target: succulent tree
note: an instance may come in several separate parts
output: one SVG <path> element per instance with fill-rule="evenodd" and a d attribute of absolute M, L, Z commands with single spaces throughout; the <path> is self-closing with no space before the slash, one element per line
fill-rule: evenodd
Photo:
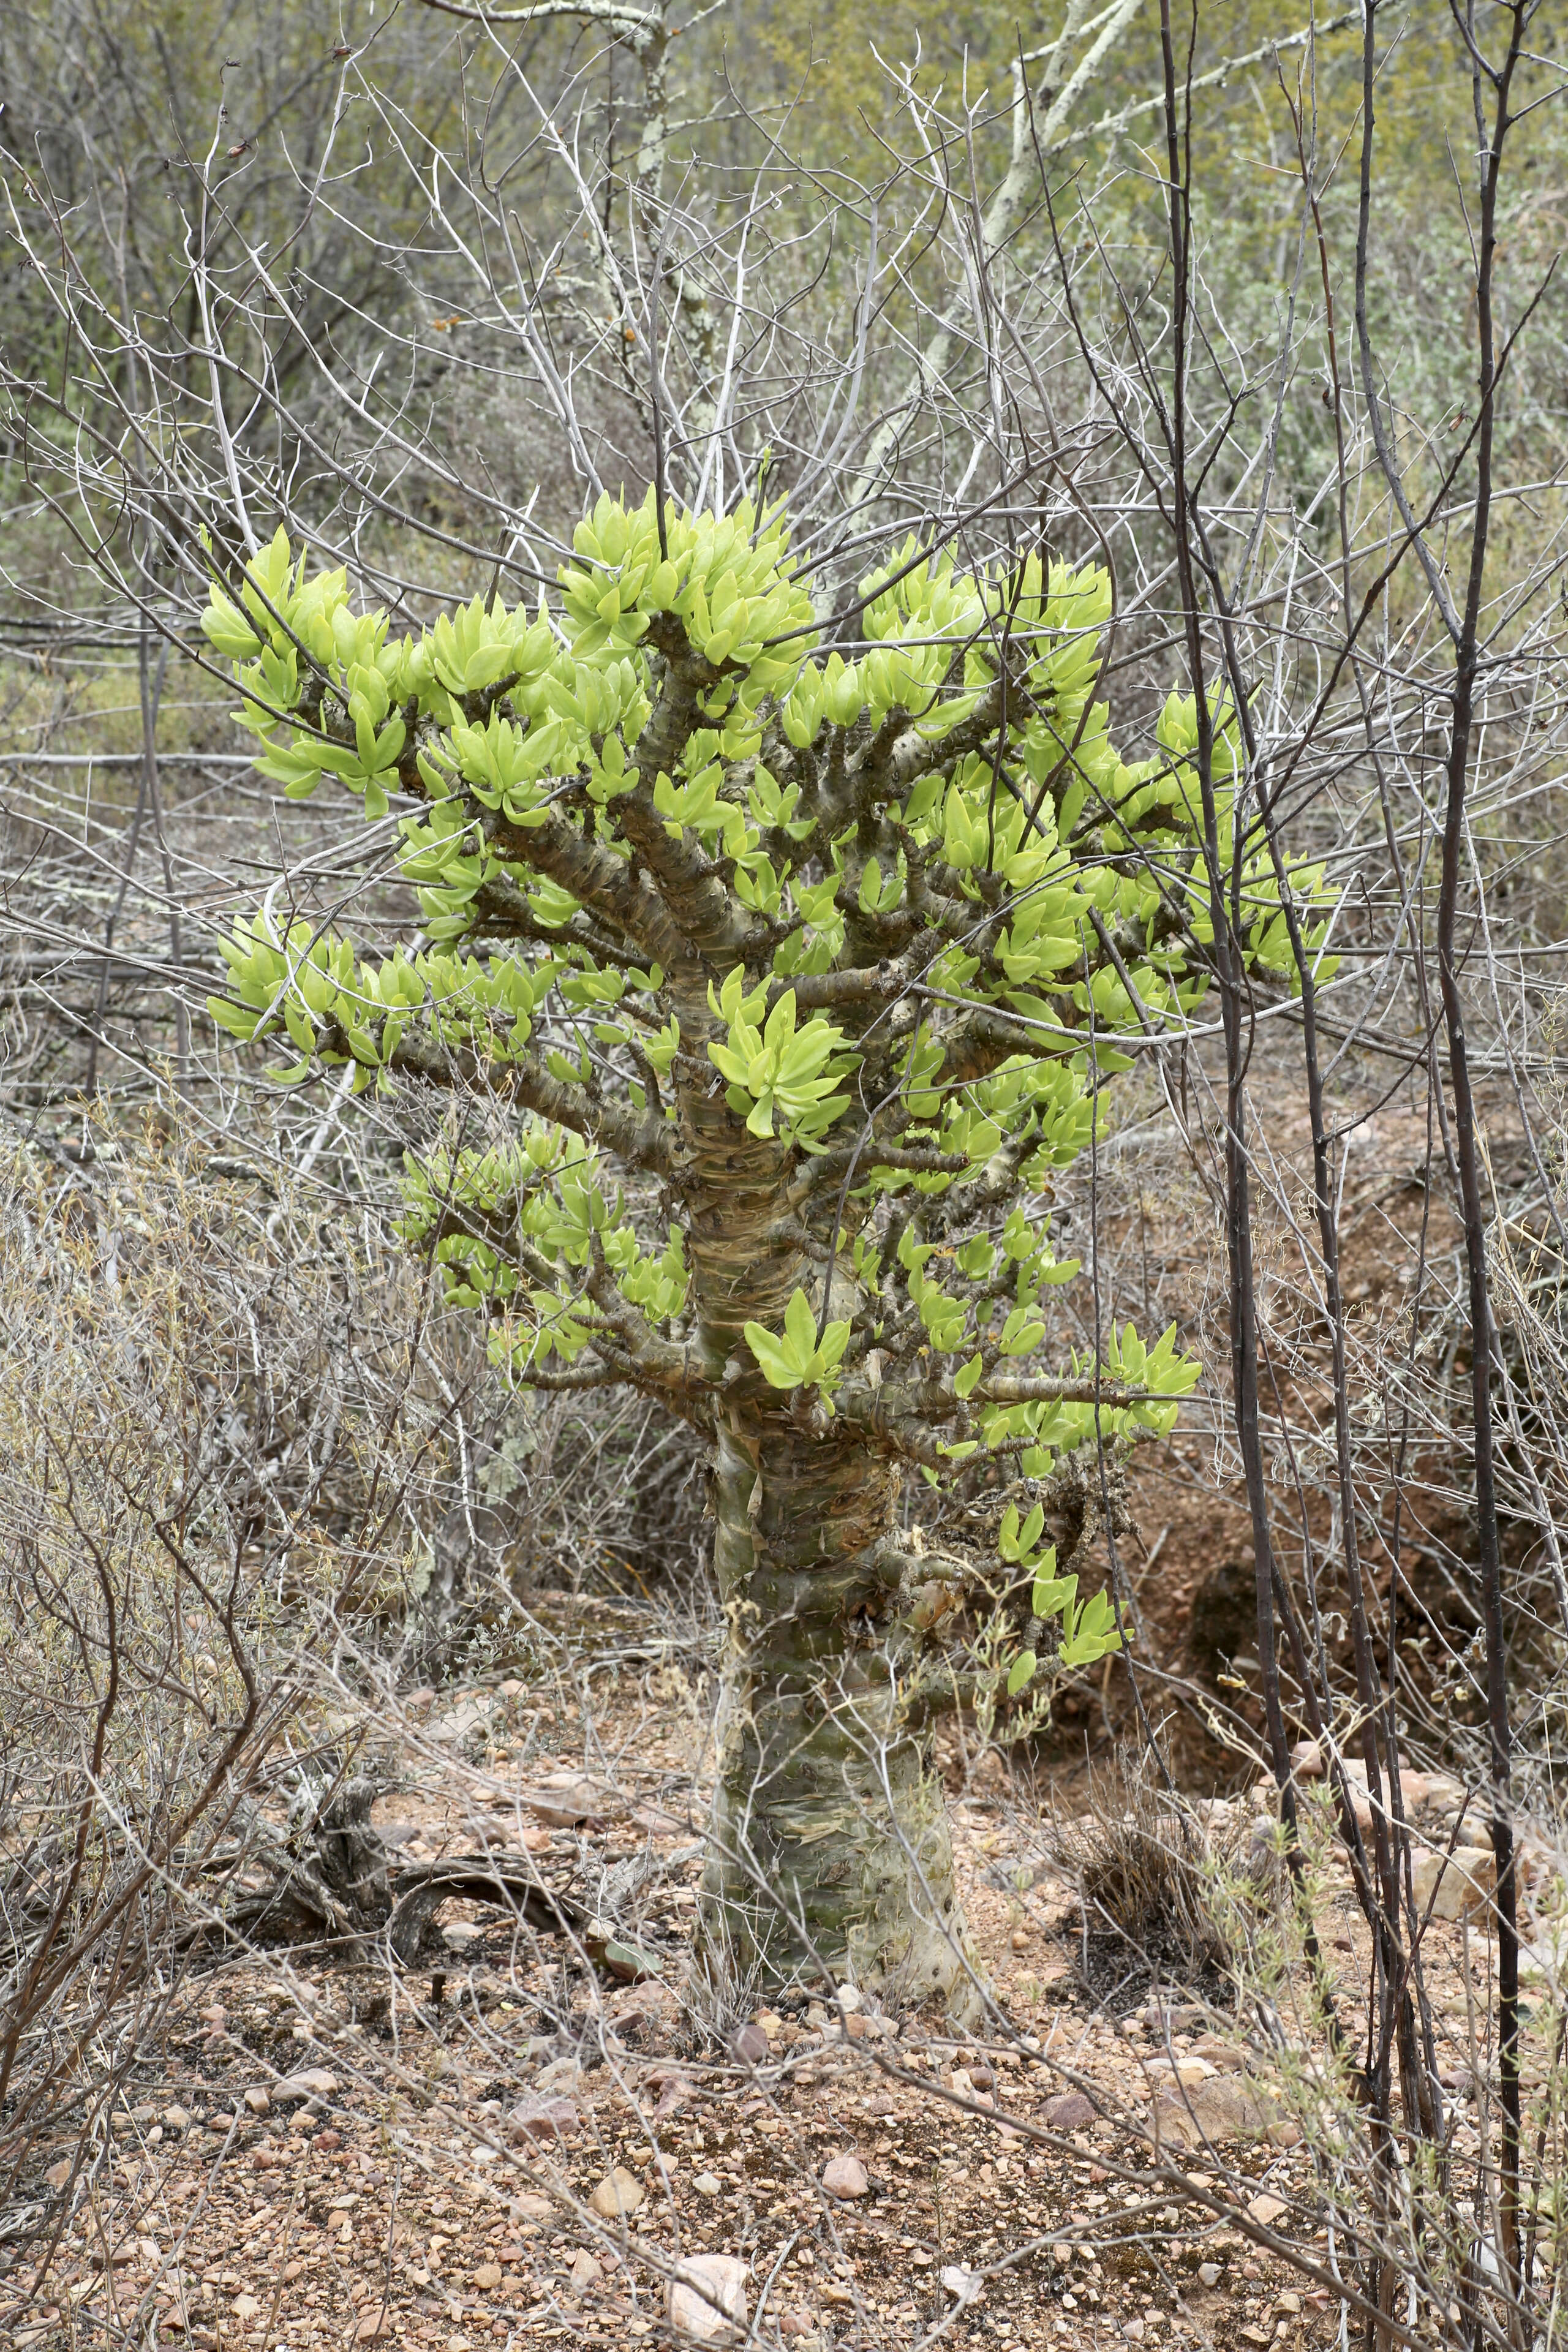
<path fill-rule="evenodd" d="M 465 1110 L 406 1171 L 405 1234 L 437 1262 L 450 1306 L 487 1318 L 492 1355 L 514 1381 L 549 1391 L 629 1384 L 692 1423 L 709 1444 L 715 1567 L 727 1619 L 719 1782 L 703 1916 L 779 1972 L 803 1958 L 915 1995 L 951 1990 L 963 1972 L 948 1832 L 923 1743 L 935 1708 L 956 1698 L 1026 1706 L 1039 1660 L 1081 1666 L 1121 1645 L 1112 1601 L 1078 1593 L 1087 1541 L 1059 1565 L 1043 1539 L 1050 1479 L 1075 1452 L 1168 1429 L 1198 1370 L 1163 1336 L 1109 1331 L 1099 1357 L 1038 1369 L 1045 1290 L 1078 1271 L 1051 1248 L 1051 1181 L 1085 1149 L 1127 1042 L 1180 1029 L 1202 988 L 1217 887 L 1231 891 L 1258 967 L 1289 972 L 1277 875 L 1231 836 L 1241 768 L 1235 718 L 1216 709 L 1200 773 L 1197 714 L 1173 696 L 1146 758 L 1123 761 L 1095 691 L 1110 597 L 1107 574 L 1023 556 L 973 572 L 911 541 L 865 583 L 848 620 L 815 610 L 778 507 L 689 513 L 649 499 L 636 509 L 601 499 L 536 611 L 479 599 L 414 635 L 353 607 L 343 571 L 312 572 L 282 533 L 210 600 L 206 635 L 237 671 L 262 772 L 299 797 L 328 782 L 397 824 L 400 866 L 423 910 L 416 940 L 373 959 L 327 924 L 268 911 L 237 927 L 217 1017 L 239 1040 L 287 1040 L 289 1081 L 349 1063 L 356 1089 L 422 1082 L 453 1089 Z M 922 1491 L 990 1493 L 992 1551 L 923 1539 Z"/>

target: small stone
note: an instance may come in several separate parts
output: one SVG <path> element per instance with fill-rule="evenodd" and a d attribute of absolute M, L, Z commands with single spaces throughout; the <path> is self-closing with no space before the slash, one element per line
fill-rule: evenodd
<path fill-rule="evenodd" d="M 732 2053 L 741 2063 L 753 2066 L 765 2063 L 770 2053 L 768 2039 L 763 2028 L 752 2022 L 742 2026 L 732 2035 L 730 2045 Z"/>
<path fill-rule="evenodd" d="M 671 2325 L 700 2341 L 712 2341 L 727 2334 L 731 2324 L 743 2327 L 749 2316 L 745 2288 L 749 2265 L 736 2257 L 709 2254 L 689 2257 L 679 2263 L 669 2291 L 668 2314 Z"/>
<path fill-rule="evenodd" d="M 971 2301 L 978 2290 L 978 2282 L 966 2267 L 960 2265 L 948 2265 L 939 2273 L 940 2283 L 944 2291 L 958 2301 L 961 2306 Z"/>
<path fill-rule="evenodd" d="M 583 2249 L 575 2257 L 569 2276 L 569 2283 L 574 2292 L 582 2294 L 597 2284 L 602 2276 L 600 2264 L 590 2252 Z"/>
<path fill-rule="evenodd" d="M 508 2210 L 508 2220 L 515 2224 L 526 2221 L 542 2222 L 554 2218 L 556 2210 L 551 2199 L 539 2192 L 527 2190 L 513 2200 Z"/>
<path fill-rule="evenodd" d="M 1324 1761 L 1321 1746 L 1317 1741 L 1310 1738 L 1297 1743 L 1290 1752 L 1290 1762 L 1293 1777 L 1299 1780 L 1314 1780 L 1323 1778 Z"/>
<path fill-rule="evenodd" d="M 994 2088 L 996 2078 L 994 2070 L 984 2061 L 970 2059 L 966 2069 L 972 2084 L 979 2092 L 988 2092 Z"/>
<path fill-rule="evenodd" d="M 1221 2275 L 1220 2266 L 1210 2260 L 1201 2264 L 1198 2269 L 1197 2275 L 1200 2282 L 1205 2288 L 1213 2288 L 1218 2284 Z"/>
<path fill-rule="evenodd" d="M 471 1922 L 455 1922 L 443 1926 L 440 1932 L 443 1939 L 450 1948 L 459 1951 L 464 1950 L 481 1938 L 484 1931 L 479 1924 Z"/>
<path fill-rule="evenodd" d="M 612 1790 L 578 1771 L 565 1770 L 546 1775 L 536 1789 L 523 1792 L 520 1801 L 548 1826 L 573 1827 L 601 1820 L 620 1809 Z"/>
<path fill-rule="evenodd" d="M 856 2042 L 873 2037 L 873 2029 L 878 2021 L 863 2012 L 857 2011 L 849 2014 L 845 2018 L 843 2029 L 850 2041 Z"/>
<path fill-rule="evenodd" d="M 232 2127 L 236 2119 L 232 2113 L 217 2112 L 206 2117 L 206 2127 L 208 2131 L 220 2136 L 226 2134 Z"/>
<path fill-rule="evenodd" d="M 1241 2075 L 1217 2073 L 1181 2094 L 1166 2093 L 1156 2101 L 1152 2118 L 1161 2139 L 1191 2147 L 1239 2137 L 1260 2137 L 1276 2119 L 1258 2087 Z"/>
<path fill-rule="evenodd" d="M 354 2341 L 363 2343 L 391 2335 L 393 2331 L 391 2315 L 384 2306 L 376 2306 L 361 2313 L 354 2329 Z"/>
<path fill-rule="evenodd" d="M 670 1987 L 656 1979 L 645 1979 L 637 1986 L 613 1995 L 606 2007 L 617 2032 L 623 2034 L 668 2031 L 676 2025 L 679 2013 L 679 1999 Z"/>
<path fill-rule="evenodd" d="M 73 2168 L 73 2159 L 68 2157 L 58 2160 L 46 2170 L 44 2177 L 47 2185 L 53 2189 L 62 2189 L 70 2179 Z"/>
<path fill-rule="evenodd" d="M 337 2080 L 330 2072 L 320 2068 L 310 2068 L 280 2079 L 271 2088 L 270 2098 L 273 2105 L 312 2099 L 328 2099 L 336 2095 L 339 2087 Z"/>
<path fill-rule="evenodd" d="M 695 2176 L 692 2182 L 694 2191 L 704 2198 L 711 2198 L 720 2194 L 721 2184 L 717 2177 L 710 2172 L 704 2171 Z"/>
<path fill-rule="evenodd" d="M 243 2322 L 247 2322 L 260 2313 L 262 2305 L 258 2299 L 248 2294 L 242 2293 L 235 2297 L 231 2307 L 235 2316 Z"/>
<path fill-rule="evenodd" d="M 503 2272 L 499 2262 L 489 2260 L 479 2266 L 473 2275 L 475 2286 L 482 2293 L 491 2293 L 502 2284 Z"/>
<path fill-rule="evenodd" d="M 1265 2192 L 1261 2192 L 1249 2200 L 1246 2210 L 1249 2217 L 1260 2227 L 1268 2228 L 1284 2216 L 1289 2209 L 1284 2201 Z"/>
<path fill-rule="evenodd" d="M 1144 2336 L 1144 2320 L 1141 2317 L 1134 2317 L 1123 2322 L 1122 2334 L 1127 2340 L 1135 2343 L 1142 2343 Z"/>
<path fill-rule="evenodd" d="M 1484 1915 L 1496 1887 L 1496 1857 L 1489 1848 L 1458 1847 L 1450 1857 L 1430 1852 L 1416 1856 L 1412 1875 L 1416 1911 L 1425 1913 L 1429 1905 L 1434 1916 L 1447 1921 Z"/>
<path fill-rule="evenodd" d="M 616 2167 L 599 2182 L 589 2200 L 591 2209 L 603 2218 L 613 2220 L 634 2213 L 646 2200 L 644 2184 L 624 2167 Z"/>
<path fill-rule="evenodd" d="M 847 2015 L 862 2010 L 864 2006 L 863 1997 L 859 1990 L 851 1983 L 847 1982 L 837 1987 L 836 1996 L 837 2006 Z"/>
<path fill-rule="evenodd" d="M 188 2129 L 192 2120 L 188 2112 L 177 2104 L 163 2110 L 161 2118 L 163 2128 L 170 2131 L 183 2132 Z"/>
<path fill-rule="evenodd" d="M 859 2159 L 852 2155 L 842 2155 L 829 2159 L 822 2173 L 822 2184 L 830 2194 L 844 2199 L 858 2199 L 868 2195 L 869 2184 L 866 2171 Z"/>
<path fill-rule="evenodd" d="M 1026 1929 L 1019 1927 L 1013 1930 L 1009 1938 L 1012 1950 L 1016 1953 L 1021 1953 L 1029 1949 L 1030 1937 Z"/>
<path fill-rule="evenodd" d="M 562 2098 L 523 2100 L 511 2113 L 508 2119 L 509 2128 L 514 2137 L 547 2144 L 552 2140 L 574 2134 L 581 2127 L 578 2111 L 572 2100 Z"/>
<path fill-rule="evenodd" d="M 1290 2292 L 1283 2292 L 1277 2296 L 1275 2306 L 1277 2313 L 1285 2315 L 1298 2315 L 1302 2309 L 1300 2295 Z"/>
<path fill-rule="evenodd" d="M 1300 2144 L 1303 2137 L 1300 2126 L 1295 2119 L 1288 2117 L 1269 2126 L 1267 2135 L 1268 2141 L 1275 2147 L 1289 2147 Z"/>
<path fill-rule="evenodd" d="M 244 2093 L 244 2105 L 254 2116 L 265 2116 L 270 2112 L 271 2101 L 266 2090 L 257 2085 Z"/>
<path fill-rule="evenodd" d="M 1046 2102 L 1042 2111 L 1045 2122 L 1052 2129 L 1062 2132 L 1071 2132 L 1091 2126 L 1098 2119 L 1092 2104 L 1081 2092 L 1070 2090 L 1055 2095 Z"/>

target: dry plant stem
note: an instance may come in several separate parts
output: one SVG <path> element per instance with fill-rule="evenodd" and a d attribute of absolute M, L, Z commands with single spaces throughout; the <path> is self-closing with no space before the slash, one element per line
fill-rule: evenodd
<path fill-rule="evenodd" d="M 1519 1933 L 1511 1782 L 1511 1742 L 1490 1391 L 1493 1333 L 1476 1108 L 1468 1062 L 1456 935 L 1465 838 L 1465 814 L 1479 658 L 1479 625 L 1490 526 L 1497 367 L 1493 287 L 1498 239 L 1498 199 L 1514 75 L 1535 10 L 1518 0 L 1504 12 L 1510 34 L 1501 68 L 1489 73 L 1496 99 L 1490 134 L 1482 162 L 1476 287 L 1479 425 L 1470 554 L 1455 658 L 1452 713 L 1447 761 L 1437 940 L 1440 991 L 1449 1056 L 1468 1292 L 1479 1584 L 1485 1633 L 1493 1803 L 1491 1832 L 1496 1864 L 1499 1970 L 1498 2033 L 1502 2139 L 1500 2156 L 1500 2255 L 1521 2305 L 1521 2341 L 1530 2286 L 1520 2266 L 1520 2166 L 1521 2136 L 1519 2032 Z M 1475 52 L 1478 119 L 1481 106 L 1479 55 Z M 1366 42 L 1373 42 L 1373 9 L 1368 6 Z"/>
<path fill-rule="evenodd" d="M 1268 1745 L 1287 1841 L 1297 1843 L 1296 1797 L 1280 1695 L 1274 1609 L 1276 1569 L 1258 1401 L 1259 1343 L 1255 1279 L 1246 1080 L 1251 1048 L 1249 1002 L 1240 959 L 1239 863 L 1227 900 L 1214 782 L 1214 709 L 1204 639 L 1198 526 L 1189 478 L 1185 404 L 1190 301 L 1190 220 L 1171 0 L 1162 0 L 1161 29 L 1165 92 L 1167 205 L 1173 284 L 1169 457 L 1181 608 L 1198 737 L 1196 763 L 1204 809 L 1212 929 L 1225 1045 L 1225 1184 L 1233 1410 L 1253 1536 L 1259 1671 Z M 1391 2220 L 1396 2207 L 1389 2118 L 1387 2055 L 1392 2039 L 1397 1877 L 1380 1807 L 1373 1813 L 1383 1914 L 1377 1922 L 1384 2027 L 1369 2084 L 1377 2168 L 1384 2181 L 1384 2210 Z M 1352 1605 L 1370 1790 L 1379 1787 L 1374 1727 L 1379 1711 L 1364 1602 L 1352 1578 Z M 1368 2318 L 1368 2339 L 1384 2351 L 1394 2275 L 1391 2263 L 1374 2259 L 1370 2276 L 1378 2318 Z M 1313 1115 L 1315 1190 L 1321 1200 L 1328 1187 L 1321 1088 Z M 1353 1498 L 1344 1528 L 1348 1563 L 1353 1559 Z M 1325 1237 L 1325 1273 L 1332 1279 L 1334 1240 L 1331 1225 Z M 1246 709 L 1246 688 L 1226 679 L 1239 713 Z M 1401 2056 L 1414 2053 L 1414 2017 L 1401 2041 Z M 1337 1362 L 1342 1395 L 1342 1346 Z"/>
<path fill-rule="evenodd" d="M 1203 630 L 1203 601 L 1194 548 L 1193 499 L 1187 446 L 1187 341 L 1191 328 L 1190 212 L 1171 0 L 1161 0 L 1161 37 L 1165 100 L 1166 209 L 1173 276 L 1169 456 L 1174 514 L 1173 529 L 1189 687 L 1195 699 L 1197 770 L 1202 799 L 1213 950 L 1221 1003 L 1226 1073 L 1225 1147 L 1226 1251 L 1229 1272 L 1232 1402 L 1254 1538 L 1259 1660 L 1268 1747 L 1285 1820 L 1293 1826 L 1295 1804 L 1287 1733 L 1280 1701 L 1273 1606 L 1274 1558 L 1259 1429 L 1257 1314 L 1253 1268 L 1250 1161 L 1247 1135 L 1247 994 L 1238 960 L 1240 944 L 1226 898 L 1215 785 L 1215 726 Z"/>

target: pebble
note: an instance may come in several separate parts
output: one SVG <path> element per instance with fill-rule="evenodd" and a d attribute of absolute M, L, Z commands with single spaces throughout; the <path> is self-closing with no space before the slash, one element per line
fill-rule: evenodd
<path fill-rule="evenodd" d="M 271 2102 L 267 2091 L 258 2086 L 247 2090 L 244 2095 L 244 2105 L 253 2116 L 265 2116 L 270 2112 Z"/>
<path fill-rule="evenodd" d="M 339 2087 L 337 2080 L 331 2073 L 320 2068 L 310 2068 L 282 2078 L 273 2084 L 269 2095 L 273 2104 L 318 2098 L 326 2099 L 334 2096 Z"/>
<path fill-rule="evenodd" d="M 513 2137 L 544 2143 L 576 2133 L 581 2124 L 578 2111 L 571 2100 L 561 2098 L 525 2100 L 513 2109 L 507 2121 Z"/>
<path fill-rule="evenodd" d="M 183 2132 L 189 2128 L 192 2120 L 188 2111 L 176 2105 L 163 2110 L 161 2118 L 162 2126 L 169 2131 Z"/>
<path fill-rule="evenodd" d="M 1197 2274 L 1200 2282 L 1205 2288 L 1213 2288 L 1219 2283 L 1221 2273 L 1219 2265 L 1211 2261 L 1200 2264 Z"/>
<path fill-rule="evenodd" d="M 592 2253 L 584 2249 L 575 2257 L 569 2276 L 569 2283 L 574 2292 L 581 2294 L 598 2283 L 601 2276 L 600 2265 Z"/>
<path fill-rule="evenodd" d="M 706 2199 L 720 2195 L 721 2185 L 718 2178 L 710 2172 L 705 2171 L 696 2175 L 691 2184 L 696 2192 Z"/>
<path fill-rule="evenodd" d="M 745 2288 L 748 2273 L 747 2263 L 731 2256 L 709 2254 L 688 2257 L 679 2263 L 668 2297 L 670 2324 L 700 2341 L 711 2341 L 728 2333 L 731 2323 L 744 2326 L 749 2315 Z"/>
<path fill-rule="evenodd" d="M 1284 2201 L 1267 2193 L 1260 2193 L 1249 2200 L 1246 2210 L 1249 2217 L 1261 2227 L 1270 2227 L 1286 2214 L 1289 2209 Z"/>
<path fill-rule="evenodd" d="M 642 2182 L 625 2167 L 616 2167 L 599 2182 L 589 2200 L 592 2210 L 603 2218 L 613 2220 L 636 2212 L 646 2200 L 646 2190 Z"/>
<path fill-rule="evenodd" d="M 479 2265 L 474 2273 L 474 2284 L 481 2293 L 489 2293 L 500 2287 L 502 2282 L 503 2273 L 500 2264 L 491 2259 Z"/>
<path fill-rule="evenodd" d="M 765 2031 L 758 2024 L 749 2023 L 742 2026 L 732 2035 L 730 2045 L 732 2053 L 741 2063 L 752 2066 L 765 2063 L 770 2054 L 770 2046 Z"/>
<path fill-rule="evenodd" d="M 960 2265 L 950 2265 L 943 2268 L 939 2274 L 941 2286 L 963 2305 L 971 2301 L 978 2290 L 978 2281 L 966 2267 Z"/>
<path fill-rule="evenodd" d="M 852 2155 L 843 2155 L 831 2158 L 825 2167 L 822 2176 L 822 2184 L 830 2194 L 844 2199 L 858 2199 L 868 2195 L 869 2185 L 867 2173 L 860 2160 Z"/>
<path fill-rule="evenodd" d="M 620 1809 L 614 1793 L 603 1783 L 594 1780 L 579 1771 L 566 1770 L 547 1774 L 536 1789 L 521 1791 L 521 1801 L 546 1826 L 574 1827 L 600 1821 Z"/>
<path fill-rule="evenodd" d="M 1059 2131 L 1070 2131 L 1087 2128 L 1097 2120 L 1096 2112 L 1090 2102 L 1082 2093 L 1073 2090 L 1057 2095 L 1046 2102 L 1042 2111 L 1045 2122 L 1051 2128 Z"/>

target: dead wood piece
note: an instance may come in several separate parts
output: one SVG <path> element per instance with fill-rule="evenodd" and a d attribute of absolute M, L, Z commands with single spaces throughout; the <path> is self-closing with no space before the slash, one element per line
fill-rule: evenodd
<path fill-rule="evenodd" d="M 405 1965 L 413 1965 L 424 1949 L 436 1910 L 447 1900 L 458 1899 L 497 1905 L 536 1928 L 578 1933 L 588 1920 L 584 1906 L 547 1887 L 526 1857 L 474 1854 L 398 1867 L 391 1874 L 395 1898 L 387 1930 L 393 1952 Z"/>

